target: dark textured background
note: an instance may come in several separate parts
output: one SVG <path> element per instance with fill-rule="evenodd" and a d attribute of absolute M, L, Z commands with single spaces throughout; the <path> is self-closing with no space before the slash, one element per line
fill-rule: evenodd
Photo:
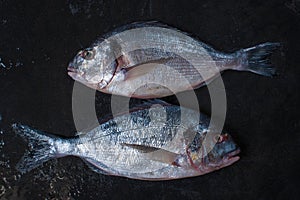
<path fill-rule="evenodd" d="M 207 1 L 193 0 L 188 1 L 160 0 L 130 0 L 126 1 L 108 0 L 66 1 L 0 0 L 0 59 L 6 68 L 0 65 L 0 199 L 7 199 L 125 199 L 294 199 L 299 199 L 299 167 L 296 163 L 299 158 L 299 109 L 300 7 L 300 0 L 263 0 L 223 1 L 211 0 Z M 190 33 L 220 50 L 228 52 L 268 41 L 275 41 L 283 43 L 283 50 L 274 57 L 273 62 L 278 66 L 280 75 L 273 78 L 265 77 L 245 72 L 224 72 L 223 77 L 227 93 L 228 107 L 226 127 L 236 139 L 242 150 L 240 161 L 230 167 L 203 176 L 180 180 L 160 182 L 149 182 L 132 180 L 124 178 L 106 176 L 92 172 L 79 158 L 69 157 L 49 161 L 41 167 L 21 176 L 14 168 L 26 148 L 26 144 L 10 130 L 11 123 L 19 122 L 41 130 L 64 136 L 71 136 L 76 132 L 71 110 L 73 80 L 66 75 L 66 65 L 80 48 L 86 47 L 100 35 L 120 25 L 142 20 L 158 20 Z M 97 105 L 99 116 L 109 113 L 110 95 L 97 93 Z M 202 111 L 210 113 L 210 102 L 206 87 L 196 90 Z M 176 97 L 169 97 L 164 99 L 175 103 Z"/>

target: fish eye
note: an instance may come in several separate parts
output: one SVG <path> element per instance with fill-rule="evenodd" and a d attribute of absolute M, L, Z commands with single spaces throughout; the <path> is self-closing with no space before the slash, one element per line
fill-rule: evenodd
<path fill-rule="evenodd" d="M 92 50 L 84 50 L 81 54 L 84 59 L 89 60 L 93 59 L 94 57 L 94 51 Z"/>

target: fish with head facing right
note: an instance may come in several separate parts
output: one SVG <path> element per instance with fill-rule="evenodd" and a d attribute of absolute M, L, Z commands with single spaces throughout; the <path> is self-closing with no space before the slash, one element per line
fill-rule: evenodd
<path fill-rule="evenodd" d="M 31 147 L 18 164 L 17 169 L 24 173 L 33 169 L 52 158 L 56 158 L 66 156 L 77 156 L 83 159 L 92 170 L 102 174 L 127 177 L 132 179 L 151 180 L 166 180 L 183 178 L 202 175 L 230 165 L 239 160 L 239 148 L 228 133 L 216 133 L 209 125 L 209 118 L 202 113 L 199 120 L 199 112 L 187 108 L 160 102 L 157 104 L 146 104 L 132 108 L 128 114 L 121 114 L 102 123 L 95 128 L 79 137 L 73 138 L 65 139 L 35 130 L 23 125 L 14 124 L 13 128 L 17 134 L 26 139 Z M 181 117 L 183 113 L 190 118 L 186 119 Z"/>

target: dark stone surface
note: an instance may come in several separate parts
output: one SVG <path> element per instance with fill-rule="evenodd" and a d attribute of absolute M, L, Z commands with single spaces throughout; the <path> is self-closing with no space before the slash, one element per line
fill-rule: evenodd
<path fill-rule="evenodd" d="M 92 0 L 82 1 L 32 1 L 0 0 L 0 60 L 7 68 L 0 66 L 0 130 L 0 199 L 167 199 L 299 199 L 299 167 L 296 163 L 299 159 L 299 108 L 300 6 L 300 2 L 296 0 L 232 1 L 202 1 L 198 0 L 182 1 L 164 0 L 97 1 Z M 226 87 L 228 108 L 226 122 L 226 127 L 236 139 L 242 150 L 240 161 L 230 167 L 203 176 L 180 180 L 161 182 L 147 182 L 107 176 L 94 173 L 78 158 L 68 157 L 49 161 L 43 166 L 21 176 L 14 168 L 26 148 L 26 144 L 12 132 L 10 125 L 16 121 L 41 130 L 63 136 L 71 136 L 76 132 L 72 116 L 72 94 L 73 80 L 66 75 L 66 66 L 78 50 L 87 46 L 102 34 L 120 25 L 142 20 L 158 20 L 190 33 L 220 50 L 231 51 L 268 41 L 275 41 L 283 43 L 283 50 L 274 57 L 273 62 L 278 66 L 280 75 L 273 78 L 266 77 L 244 72 L 225 72 L 222 76 Z M 99 116 L 103 116 L 109 112 L 110 95 L 97 93 L 97 105 Z M 202 111 L 210 112 L 210 101 L 206 87 L 196 90 Z M 176 102 L 176 97 L 167 97 L 167 102 Z"/>

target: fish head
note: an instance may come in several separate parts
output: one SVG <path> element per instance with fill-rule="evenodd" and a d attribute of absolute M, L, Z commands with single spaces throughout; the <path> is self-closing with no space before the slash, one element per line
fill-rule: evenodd
<path fill-rule="evenodd" d="M 109 84 L 113 77 L 116 70 L 116 64 L 115 60 L 111 54 L 107 53 L 108 50 L 104 48 L 100 48 L 96 46 L 90 47 L 83 50 L 79 51 L 72 61 L 68 64 L 68 75 L 76 81 L 80 82 L 85 85 L 95 89 L 99 89 L 100 90 L 104 88 Z"/>
<path fill-rule="evenodd" d="M 211 133 L 209 137 L 205 137 L 205 134 L 202 134 L 202 136 L 196 137 L 193 142 L 187 150 L 190 162 L 194 168 L 208 171 L 213 171 L 230 165 L 239 160 L 239 156 L 236 155 L 240 153 L 239 148 L 230 135 L 226 133 L 222 133 L 220 134 L 212 134 Z"/>

